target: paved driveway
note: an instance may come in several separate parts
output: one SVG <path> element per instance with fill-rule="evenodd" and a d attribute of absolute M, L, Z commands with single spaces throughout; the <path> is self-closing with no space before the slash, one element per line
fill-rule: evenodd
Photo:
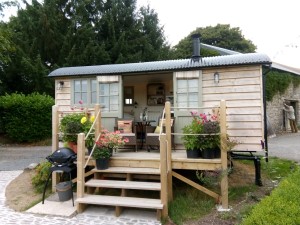
<path fill-rule="evenodd" d="M 47 156 L 51 154 L 51 146 L 40 146 L 18 147 L 20 146 L 10 147 L 0 146 L 0 171 L 11 171 L 22 170 L 29 166 L 32 163 L 38 163 L 45 159 L 46 157 Z"/>
<path fill-rule="evenodd" d="M 275 156 L 281 158 L 292 160 L 299 162 L 300 162 L 300 132 L 296 133 L 289 133 L 277 136 L 273 138 L 269 138 L 268 147 L 269 145 L 269 156 Z"/>

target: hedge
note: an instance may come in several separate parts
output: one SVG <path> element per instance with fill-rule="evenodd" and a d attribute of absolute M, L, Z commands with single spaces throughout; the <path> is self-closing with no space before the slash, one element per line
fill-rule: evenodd
<path fill-rule="evenodd" d="M 253 208 L 249 216 L 248 216 L 243 220 L 242 225 L 270 225 L 268 224 L 277 225 L 300 225 L 300 174 L 299 169 L 282 181 L 279 185 L 271 194 L 271 195 L 265 198 L 257 205 Z"/>
<path fill-rule="evenodd" d="M 0 96 L 0 108 L 1 116 L 0 123 L 2 130 L 8 137 L 17 142 L 33 142 L 45 139 L 46 138 L 51 137 L 52 129 L 52 107 L 54 104 L 54 99 L 48 95 L 42 94 L 34 93 L 27 95 L 14 93 L 10 95 Z"/>

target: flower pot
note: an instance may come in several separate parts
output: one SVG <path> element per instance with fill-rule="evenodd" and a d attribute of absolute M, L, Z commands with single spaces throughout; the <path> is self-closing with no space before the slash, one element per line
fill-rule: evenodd
<path fill-rule="evenodd" d="M 206 149 L 202 149 L 202 157 L 205 159 L 213 159 L 215 157 L 215 153 L 214 149 L 208 148 Z"/>
<path fill-rule="evenodd" d="M 215 148 L 214 149 L 214 158 L 220 158 L 221 156 L 221 151 L 219 147 Z"/>
<path fill-rule="evenodd" d="M 103 170 L 108 169 L 109 165 L 109 158 L 99 158 L 101 159 L 96 159 L 96 168 L 99 170 Z"/>
<path fill-rule="evenodd" d="M 196 149 L 190 150 L 189 148 L 186 152 L 187 154 L 187 158 L 200 158 L 201 156 L 201 150 L 200 149 Z"/>
<path fill-rule="evenodd" d="M 75 142 L 68 142 L 69 147 L 77 154 L 77 143 Z"/>

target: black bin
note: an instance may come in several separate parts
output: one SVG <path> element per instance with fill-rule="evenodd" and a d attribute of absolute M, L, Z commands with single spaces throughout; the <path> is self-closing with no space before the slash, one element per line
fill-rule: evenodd
<path fill-rule="evenodd" d="M 71 181 L 67 181 L 65 182 L 61 182 L 56 185 L 56 190 L 58 194 L 59 200 L 62 201 L 66 201 L 72 198 L 72 183 Z"/>

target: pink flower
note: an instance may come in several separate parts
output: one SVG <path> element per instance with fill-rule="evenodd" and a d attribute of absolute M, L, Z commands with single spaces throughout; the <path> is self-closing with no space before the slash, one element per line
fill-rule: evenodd
<path fill-rule="evenodd" d="M 81 100 L 80 99 L 79 104 L 83 104 L 83 101 Z"/>

